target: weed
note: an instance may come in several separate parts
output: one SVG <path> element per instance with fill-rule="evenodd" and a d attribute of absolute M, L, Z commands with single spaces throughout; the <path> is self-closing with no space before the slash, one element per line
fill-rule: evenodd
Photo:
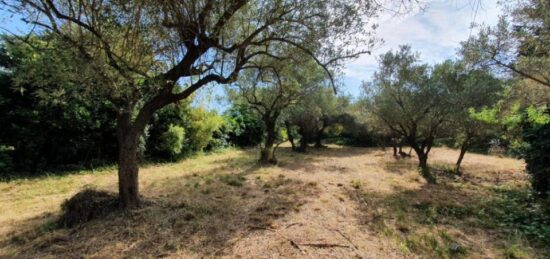
<path fill-rule="evenodd" d="M 237 174 L 226 174 L 219 177 L 219 180 L 227 184 L 228 185 L 236 187 L 240 187 L 243 186 L 243 185 L 246 180 L 246 178 L 241 175 Z"/>

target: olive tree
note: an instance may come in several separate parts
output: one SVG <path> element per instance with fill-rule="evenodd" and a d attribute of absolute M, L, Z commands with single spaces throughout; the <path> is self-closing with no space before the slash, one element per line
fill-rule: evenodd
<path fill-rule="evenodd" d="M 429 153 L 438 134 L 449 113 L 448 101 L 449 91 L 449 85 L 454 84 L 455 79 L 449 75 L 449 65 L 444 63 L 433 68 L 427 65 L 418 63 L 418 55 L 412 52 L 410 46 L 401 46 L 397 52 L 390 51 L 380 57 L 380 68 L 375 72 L 373 82 L 365 85 L 370 100 L 369 105 L 375 115 L 380 119 L 395 133 L 406 141 L 417 154 L 421 174 L 429 183 L 435 183 L 437 179 L 431 174 L 427 163 Z"/>
<path fill-rule="evenodd" d="M 258 64 L 258 69 L 246 71 L 241 79 L 235 84 L 238 90 L 235 100 L 242 100 L 257 112 L 264 124 L 265 134 L 259 162 L 264 164 L 277 162 L 275 155 L 275 146 L 279 132 L 279 124 L 281 115 L 290 107 L 303 105 L 303 101 L 306 96 L 311 95 L 316 88 L 326 80 L 325 74 L 312 62 L 305 62 L 299 58 L 295 62 L 283 63 L 277 60 L 273 60 Z"/>
<path fill-rule="evenodd" d="M 242 71 L 248 69 L 255 58 L 276 55 L 273 51 L 282 46 L 291 46 L 302 52 L 324 69 L 328 76 L 332 78 L 329 67 L 340 65 L 342 60 L 365 52 L 374 42 L 372 35 L 374 28 L 372 22 L 380 8 L 374 1 L 319 0 L 176 0 L 158 1 L 48 0 L 3 0 L 2 4 L 31 24 L 32 33 L 46 35 L 60 43 L 61 48 L 74 50 L 76 60 L 81 58 L 80 67 L 58 73 L 77 73 L 71 79 L 75 81 L 71 90 L 44 91 L 45 99 L 60 99 L 87 95 L 110 103 L 115 107 L 117 115 L 119 196 L 122 207 L 134 207 L 139 205 L 138 156 L 138 142 L 146 127 L 155 112 L 166 105 L 188 98 L 192 93 L 208 84 L 229 84 L 236 81 Z M 20 37 L 23 42 L 27 37 Z"/>
<path fill-rule="evenodd" d="M 346 107 L 347 97 L 345 96 L 338 98 L 330 86 L 325 84 L 320 86 L 300 100 L 299 104 L 294 106 L 288 111 L 286 123 L 288 129 L 293 125 L 297 127 L 297 131 L 300 136 L 300 145 L 294 149 L 301 152 L 306 151 L 308 142 L 315 142 L 315 147 L 319 148 L 322 147 L 322 140 L 325 129 L 338 121 L 340 115 L 344 113 L 344 108 Z M 288 134 L 292 135 L 293 131 L 287 129 Z"/>
<path fill-rule="evenodd" d="M 476 66 L 489 67 L 511 73 L 550 88 L 550 43 L 550 2 L 542 0 L 502 1 L 506 13 L 500 19 L 497 25 L 492 27 L 483 26 L 477 35 L 472 35 L 468 40 L 463 42 L 460 52 L 467 62 Z"/>
<path fill-rule="evenodd" d="M 478 118 L 476 112 L 494 105 L 500 100 L 500 92 L 503 90 L 502 85 L 502 81 L 491 75 L 488 71 L 478 69 L 466 71 L 462 63 L 455 63 L 457 74 L 455 75 L 458 81 L 454 88 L 451 88 L 451 94 L 450 103 L 452 111 L 449 117 L 446 130 L 451 134 L 460 151 L 456 164 L 455 171 L 460 174 L 460 167 L 463 159 L 467 151 L 474 145 L 482 141 L 495 131 L 495 125 L 487 122 Z"/>

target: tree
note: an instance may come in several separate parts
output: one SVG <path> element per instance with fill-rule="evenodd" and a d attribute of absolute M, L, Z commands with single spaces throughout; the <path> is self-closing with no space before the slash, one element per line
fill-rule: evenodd
<path fill-rule="evenodd" d="M 0 133 L 0 146 L 6 146 L 6 159 L 10 160 L 11 168 L 7 168 L 1 172 L 2 177 L 15 177 L 22 174 L 38 175 L 44 171 L 55 171 L 79 167 L 94 167 L 104 163 L 111 163 L 116 161 L 116 129 L 113 119 L 115 113 L 110 104 L 90 98 L 75 98 L 70 101 L 56 102 L 58 103 L 44 102 L 41 97 L 44 87 L 55 88 L 62 88 L 64 83 L 63 79 L 40 81 L 19 81 L 22 75 L 39 75 L 51 69 L 71 69 L 65 64 L 56 61 L 61 57 L 47 52 L 42 52 L 23 44 L 11 44 L 12 37 L 3 37 L 0 49 L 0 57 L 3 61 L 0 65 L 0 119 L 2 126 Z M 46 42 L 38 38 L 31 38 L 35 45 L 46 44 Z"/>
<path fill-rule="evenodd" d="M 276 57 L 277 46 L 293 46 L 306 54 L 325 70 L 331 79 L 330 67 L 339 65 L 342 59 L 352 58 L 364 52 L 373 44 L 371 18 L 375 17 L 380 7 L 374 4 L 341 0 L 329 1 L 305 0 L 280 1 L 276 0 L 254 1 L 239 0 L 165 1 L 122 1 L 80 0 L 61 1 L 43 0 L 1 1 L 14 12 L 24 16 L 24 20 L 39 29 L 36 33 L 47 35 L 56 44 L 44 47 L 44 51 L 72 50 L 74 55 L 68 59 L 76 67 L 67 71 L 51 71 L 55 73 L 78 75 L 66 77 L 74 82 L 70 89 L 44 90 L 44 100 L 54 100 L 87 95 L 112 103 L 117 113 L 119 197 L 122 207 L 132 208 L 139 205 L 138 158 L 138 144 L 147 124 L 157 110 L 167 105 L 189 97 L 195 91 L 210 83 L 227 84 L 235 82 L 242 70 L 248 69 L 258 57 Z"/>
<path fill-rule="evenodd" d="M 264 131 L 261 119 L 251 106 L 244 103 L 234 103 L 224 114 L 232 130 L 229 134 L 229 141 L 234 144 L 242 147 L 259 145 L 262 140 L 262 135 Z"/>
<path fill-rule="evenodd" d="M 321 85 L 309 94 L 304 96 L 300 101 L 298 105 L 293 106 L 288 112 L 288 117 L 285 121 L 287 128 L 291 128 L 293 124 L 298 127 L 297 132 L 301 135 L 299 147 L 295 148 L 296 151 L 305 152 L 309 142 L 314 141 L 317 148 L 322 147 L 322 140 L 325 129 L 332 124 L 337 122 L 338 116 L 343 113 L 344 104 L 347 100 L 345 96 L 338 99 L 329 85 Z M 292 136 L 293 130 L 287 129 L 287 135 Z"/>
<path fill-rule="evenodd" d="M 300 62 L 300 58 L 292 63 L 281 63 L 278 61 L 269 60 L 266 64 L 260 64 L 258 70 L 250 70 L 245 73 L 242 80 L 235 84 L 238 89 L 237 96 L 233 99 L 242 99 L 248 105 L 255 110 L 262 119 L 265 131 L 265 135 L 259 161 L 264 164 L 277 162 L 275 155 L 275 147 L 279 130 L 278 124 L 280 117 L 287 108 L 301 103 L 304 97 L 312 93 L 314 89 L 320 85 L 325 79 L 324 75 L 313 62 Z M 289 53 L 293 53 L 291 49 Z"/>
<path fill-rule="evenodd" d="M 467 41 L 463 42 L 460 52 L 464 57 L 465 61 L 476 66 L 500 68 L 550 88 L 550 43 L 550 3 L 545 0 L 522 0 L 505 3 L 505 9 L 509 12 L 501 17 L 496 27 L 482 27 L 478 35 L 471 36 Z M 508 16 L 512 18 L 510 22 Z"/>
<path fill-rule="evenodd" d="M 372 111 L 379 118 L 395 133 L 402 137 L 415 151 L 418 157 L 420 171 L 423 177 L 430 183 L 435 183 L 437 179 L 431 174 L 427 163 L 429 153 L 440 129 L 449 113 L 448 103 L 449 91 L 449 86 L 456 83 L 452 75 L 452 67 L 449 62 L 437 65 L 431 70 L 429 66 L 418 63 L 418 55 L 412 52 L 410 46 L 402 46 L 395 53 L 391 51 L 380 57 L 380 68 L 374 75 L 374 81 L 370 84 L 364 85 L 369 96 Z"/>
<path fill-rule="evenodd" d="M 447 131 L 451 133 L 456 144 L 460 150 L 459 156 L 456 163 L 455 172 L 460 173 L 461 164 L 466 152 L 474 145 L 482 141 L 495 130 L 495 126 L 477 117 L 476 111 L 495 105 L 500 99 L 499 94 L 503 89 L 501 80 L 494 77 L 487 71 L 483 70 L 474 70 L 466 71 L 462 63 L 455 63 L 457 74 L 455 75 L 458 80 L 458 84 L 455 84 L 456 88 L 451 88 L 451 93 L 450 102 L 453 110 L 450 115 Z"/>

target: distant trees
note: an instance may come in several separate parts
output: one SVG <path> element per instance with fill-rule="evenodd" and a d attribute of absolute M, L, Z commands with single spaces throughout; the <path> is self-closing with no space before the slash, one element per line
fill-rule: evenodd
<path fill-rule="evenodd" d="M 245 73 L 240 81 L 235 84 L 238 89 L 235 99 L 243 100 L 245 104 L 254 109 L 262 120 L 265 131 L 263 144 L 259 161 L 265 164 L 278 162 L 274 153 L 279 131 L 280 117 L 287 108 L 297 104 L 302 105 L 303 98 L 311 93 L 316 88 L 326 80 L 325 74 L 312 62 L 304 62 L 296 59 L 295 62 L 285 64 L 269 61 L 265 64 L 261 64 L 258 70 L 250 70 Z"/>
<path fill-rule="evenodd" d="M 418 55 L 412 52 L 409 46 L 401 46 L 397 52 L 389 52 L 381 56 L 379 70 L 375 73 L 373 82 L 365 85 L 371 110 L 392 132 L 389 136 L 394 144 L 394 156 L 397 152 L 395 145 L 401 145 L 404 140 L 418 155 L 420 172 L 428 182 L 435 182 L 435 178 L 430 172 L 427 162 L 431 149 L 436 139 L 446 136 L 453 138 L 461 150 L 456 165 L 456 170 L 459 171 L 464 155 L 474 142 L 487 136 L 487 132 L 492 126 L 475 118 L 473 114 L 476 110 L 495 104 L 498 100 L 498 94 L 502 90 L 501 81 L 495 78 L 485 70 L 467 70 L 462 62 L 448 60 L 432 67 L 418 62 Z M 403 153 L 399 147 L 399 154 Z"/>
<path fill-rule="evenodd" d="M 325 130 L 331 125 L 335 124 L 338 120 L 338 117 L 344 113 L 344 107 L 345 97 L 339 98 L 335 95 L 334 91 L 330 85 L 324 84 L 320 84 L 319 86 L 301 99 L 298 105 L 291 107 L 288 111 L 286 121 L 288 131 L 291 135 L 295 132 L 290 128 L 296 127 L 296 133 L 300 134 L 299 145 L 294 150 L 302 152 L 306 151 L 308 143 L 313 142 L 317 148 L 322 147 L 322 141 Z"/>
<path fill-rule="evenodd" d="M 363 53 L 373 44 L 371 20 L 380 8 L 376 5 L 344 0 L 331 1 L 303 0 L 297 1 L 162 1 L 57 1 L 26 0 L 22 1 L 2 1 L 7 7 L 19 14 L 41 34 L 46 35 L 56 44 L 42 46 L 38 49 L 55 53 L 70 51 L 70 70 L 46 70 L 51 75 L 34 79 L 46 82 L 62 77 L 71 83 L 55 88 L 44 87 L 40 94 L 46 102 L 60 102 L 77 96 L 88 97 L 110 103 L 117 114 L 116 128 L 118 143 L 119 191 L 121 206 L 129 208 L 139 206 L 138 155 L 138 145 L 147 125 L 156 111 L 167 105 L 189 97 L 195 91 L 210 83 L 227 84 L 235 82 L 242 71 L 248 69 L 260 57 L 277 57 L 277 46 L 292 47 L 296 48 L 323 67 L 331 79 L 330 67 L 339 65 L 339 61 Z"/>
<path fill-rule="evenodd" d="M 429 66 L 418 63 L 418 55 L 412 52 L 410 46 L 402 46 L 395 52 L 388 52 L 380 57 L 380 67 L 374 76 L 374 81 L 368 87 L 371 92 L 371 107 L 374 113 L 394 132 L 405 139 L 408 144 L 413 148 L 418 157 L 421 175 L 430 183 L 435 183 L 436 179 L 430 171 L 427 163 L 429 154 L 439 131 L 450 111 L 448 104 L 449 86 L 453 83 L 444 80 L 452 77 L 447 77 L 450 67 L 446 65 L 440 65 L 431 70 Z"/>
<path fill-rule="evenodd" d="M 524 157 L 527 164 L 527 172 L 531 175 L 532 185 L 537 195 L 545 197 L 550 189 L 548 182 L 548 148 L 547 143 L 542 140 L 550 122 L 548 112 L 550 93 L 550 43 L 550 2 L 542 0 L 522 0 L 502 3 L 506 12 L 501 18 L 498 24 L 493 27 L 482 27 L 480 32 L 462 43 L 460 53 L 467 64 L 471 66 L 489 68 L 498 73 L 503 71 L 512 76 L 511 86 L 508 90 L 506 98 L 494 106 L 486 109 L 478 114 L 480 118 L 498 125 L 504 128 L 503 137 L 508 143 L 511 150 Z"/>
<path fill-rule="evenodd" d="M 452 111 L 447 122 L 446 131 L 451 134 L 456 146 L 461 150 L 456 163 L 455 171 L 460 174 L 460 167 L 466 152 L 474 145 L 478 145 L 494 134 L 496 130 L 494 125 L 479 118 L 475 112 L 494 105 L 501 99 L 501 95 L 503 88 L 503 82 L 493 76 L 487 70 L 467 70 L 462 63 L 449 64 L 455 66 L 456 72 L 453 76 L 458 80 L 452 89 L 451 87 L 450 104 Z"/>

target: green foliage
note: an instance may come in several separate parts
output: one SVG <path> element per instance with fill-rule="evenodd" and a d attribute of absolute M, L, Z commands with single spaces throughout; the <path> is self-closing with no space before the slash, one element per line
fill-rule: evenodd
<path fill-rule="evenodd" d="M 524 189 L 505 187 L 493 189 L 496 194 L 496 197 L 487 201 L 487 206 L 482 210 L 478 216 L 482 219 L 481 223 L 487 226 L 498 228 L 506 228 L 512 230 L 519 230 L 529 238 L 534 241 L 539 245 L 548 247 L 550 243 L 550 211 L 547 206 L 547 201 L 533 199 L 532 193 L 528 189 Z"/>
<path fill-rule="evenodd" d="M 537 117 L 533 119 L 533 115 L 527 110 L 529 124 L 524 127 L 523 137 L 526 144 L 523 153 L 524 158 L 527 165 L 527 172 L 530 176 L 533 188 L 536 194 L 541 197 L 546 197 L 550 196 L 550 124 L 547 119 L 550 114 L 548 109 L 544 115 L 537 115 Z"/>
<path fill-rule="evenodd" d="M 162 134 L 160 138 L 159 148 L 161 152 L 167 153 L 166 154 L 171 157 L 174 158 L 181 154 L 184 142 L 185 132 L 184 128 L 180 126 L 170 124 L 167 131 Z"/>
<path fill-rule="evenodd" d="M 238 146 L 253 146 L 258 144 L 262 141 L 263 128 L 263 124 L 257 113 L 255 113 L 249 105 L 240 104 L 236 104 L 226 111 L 224 115 L 227 122 L 226 124 L 232 129 L 229 133 L 229 141 Z"/>
<path fill-rule="evenodd" d="M 1 161 L 5 165 L 0 171 L 0 177 L 5 178 L 11 178 L 21 174 L 30 175 L 36 175 L 46 170 L 72 169 L 83 166 L 95 166 L 115 161 L 117 157 L 117 141 L 115 127 L 115 112 L 109 104 L 93 99 L 76 98 L 69 101 L 50 103 L 44 103 L 39 95 L 40 90 L 46 87 L 54 88 L 61 87 L 64 81 L 55 81 L 43 80 L 15 82 L 23 75 L 29 76 L 33 73 L 45 73 L 59 64 L 50 63 L 56 61 L 56 57 L 47 57 L 56 53 L 45 52 L 38 55 L 35 50 L 25 45 L 6 44 L 0 55 L 5 62 L 0 66 L 0 119 L 2 126 L 0 133 L 0 146 L 4 146 L 7 150 L 0 151 Z M 41 58 L 52 62 L 36 61 Z"/>
<path fill-rule="evenodd" d="M 213 111 L 206 111 L 203 107 L 193 109 L 190 117 L 191 123 L 189 130 L 188 139 L 188 149 L 195 151 L 202 151 L 210 144 L 213 139 L 214 132 L 218 131 L 222 126 L 224 122 L 223 118 Z"/>

